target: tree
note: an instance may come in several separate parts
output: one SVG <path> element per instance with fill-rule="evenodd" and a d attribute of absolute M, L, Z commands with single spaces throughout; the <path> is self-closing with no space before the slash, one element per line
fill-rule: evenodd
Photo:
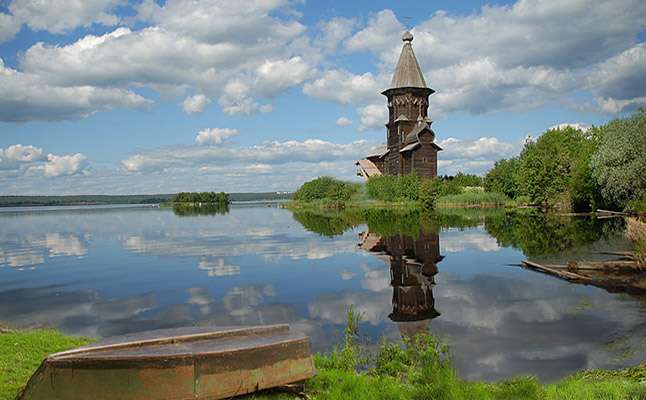
<path fill-rule="evenodd" d="M 511 198 L 517 197 L 517 190 L 514 182 L 514 178 L 518 164 L 518 157 L 507 159 L 502 159 L 496 162 L 493 167 L 486 175 L 484 179 L 484 186 L 486 191 L 491 192 L 503 193 L 504 194 Z"/>
<path fill-rule="evenodd" d="M 601 136 L 598 148 L 591 158 L 591 174 L 601 189 L 601 194 L 608 203 L 623 207 L 629 200 L 640 200 L 646 198 L 646 108 L 641 108 L 628 118 L 614 120 L 601 127 Z"/>
<path fill-rule="evenodd" d="M 514 178 L 517 194 L 527 196 L 532 203 L 563 207 L 570 207 L 572 203 L 572 171 L 573 167 L 580 156 L 580 150 L 587 139 L 582 131 L 569 127 L 561 129 L 554 129 L 546 131 L 534 142 L 527 143 L 520 156 Z"/>

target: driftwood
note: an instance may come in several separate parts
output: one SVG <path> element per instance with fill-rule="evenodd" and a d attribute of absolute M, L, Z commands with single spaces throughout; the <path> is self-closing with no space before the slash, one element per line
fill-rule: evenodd
<path fill-rule="evenodd" d="M 587 269 L 579 268 L 573 271 L 569 265 L 543 265 L 527 260 L 523 260 L 523 267 L 546 274 L 574 283 L 590 285 L 602 288 L 610 292 L 623 292 L 632 293 L 641 296 L 646 294 L 646 273 L 635 270 L 625 271 L 621 271 L 609 269 Z M 581 265 L 586 265 L 590 267 L 589 262 Z"/>
<path fill-rule="evenodd" d="M 597 253 L 599 254 L 610 255 L 618 256 L 621 258 L 626 258 L 634 260 L 636 259 L 635 254 L 634 252 L 628 251 L 601 251 Z"/>
<path fill-rule="evenodd" d="M 568 270 L 572 271 L 583 270 L 615 271 L 639 271 L 644 270 L 637 261 L 631 260 L 610 260 L 608 261 L 572 261 L 568 262 Z"/>
<path fill-rule="evenodd" d="M 610 214 L 615 215 L 626 216 L 630 215 L 630 214 L 623 212 L 614 211 L 601 209 L 597 209 L 596 212 L 596 213 L 601 214 Z"/>

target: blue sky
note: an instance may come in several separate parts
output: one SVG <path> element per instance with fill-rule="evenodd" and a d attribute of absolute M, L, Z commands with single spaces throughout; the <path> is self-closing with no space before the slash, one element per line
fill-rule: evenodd
<path fill-rule="evenodd" d="M 554 1 L 522 0 L 516 2 L 322 1 L 259 0 L 245 2 L 178 0 L 155 1 L 89 0 L 81 2 L 50 0 L 47 8 L 41 0 L 0 0 L 0 194 L 156 193 L 189 190 L 255 191 L 293 190 L 304 181 L 323 174 L 354 180 L 354 160 L 385 139 L 385 98 L 378 93 L 387 88 L 402 44 L 400 35 L 409 28 L 415 36 L 413 46 L 429 85 L 438 92 L 431 96 L 429 110 L 438 141 L 446 150 L 439 155 L 439 173 L 485 172 L 496 159 L 516 155 L 527 135 L 535 136 L 557 124 L 597 125 L 630 112 L 646 102 L 646 51 L 645 38 L 646 4 L 638 0 L 603 1 L 583 0 Z"/>

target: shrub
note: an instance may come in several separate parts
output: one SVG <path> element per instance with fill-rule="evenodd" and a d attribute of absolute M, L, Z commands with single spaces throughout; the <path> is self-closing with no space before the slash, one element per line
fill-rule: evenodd
<path fill-rule="evenodd" d="M 433 180 L 428 180 L 424 179 L 420 186 L 419 200 L 422 206 L 427 209 L 433 209 L 435 206 L 435 201 L 439 196 L 441 192 L 441 185 L 437 179 Z"/>
<path fill-rule="evenodd" d="M 367 183 L 367 189 L 368 195 L 372 198 L 383 201 L 417 201 L 419 198 L 420 178 L 414 173 L 404 176 L 379 176 L 371 177 Z"/>
<path fill-rule="evenodd" d="M 320 200 L 329 200 L 337 202 L 343 202 L 349 200 L 352 195 L 357 191 L 358 185 L 342 181 L 329 177 L 320 177 L 305 183 L 294 194 L 293 199 L 299 201 L 310 202 Z"/>

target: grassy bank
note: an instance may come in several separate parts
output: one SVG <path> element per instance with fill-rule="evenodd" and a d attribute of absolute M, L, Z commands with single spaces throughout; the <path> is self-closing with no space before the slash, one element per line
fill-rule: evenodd
<path fill-rule="evenodd" d="M 505 195 L 500 193 L 480 192 L 462 192 L 464 193 L 442 196 L 437 198 L 435 202 L 435 208 L 483 208 L 506 207 L 515 207 L 516 203 Z"/>
<path fill-rule="evenodd" d="M 413 174 L 402 176 L 379 176 L 371 178 L 364 184 L 344 182 L 330 177 L 321 177 L 303 184 L 295 194 L 292 200 L 286 206 L 291 209 L 296 210 L 319 208 L 324 209 L 361 208 L 416 208 L 423 209 L 446 208 L 479 208 L 512 207 L 525 204 L 522 200 L 516 201 L 501 193 L 484 192 L 482 187 L 464 186 L 472 181 L 456 177 L 452 179 L 423 179 Z"/>
<path fill-rule="evenodd" d="M 11 331 L 0 334 L 0 400 L 13 400 L 19 391 L 26 383 L 29 378 L 48 354 L 62 351 L 89 343 L 93 339 L 67 336 L 58 331 L 51 329 L 41 329 L 43 330 Z"/>
<path fill-rule="evenodd" d="M 315 356 L 318 374 L 304 385 L 306 398 L 317 399 L 573 399 L 646 399 L 646 364 L 628 369 L 613 371 L 598 370 L 581 372 L 555 383 L 543 385 L 534 377 L 523 377 L 497 383 L 463 381 L 458 377 L 452 362 L 449 349 L 433 336 L 427 335 L 405 340 L 405 345 L 384 341 L 372 353 L 357 344 L 358 332 L 354 329 L 347 329 L 343 345 L 329 354 Z M 88 343 L 91 339 L 68 337 L 55 330 L 34 330 L 0 334 L 0 400 L 13 400 L 16 394 L 46 355 Z M 274 400 L 302 398 L 293 394 L 274 392 L 264 392 L 246 398 Z"/>

